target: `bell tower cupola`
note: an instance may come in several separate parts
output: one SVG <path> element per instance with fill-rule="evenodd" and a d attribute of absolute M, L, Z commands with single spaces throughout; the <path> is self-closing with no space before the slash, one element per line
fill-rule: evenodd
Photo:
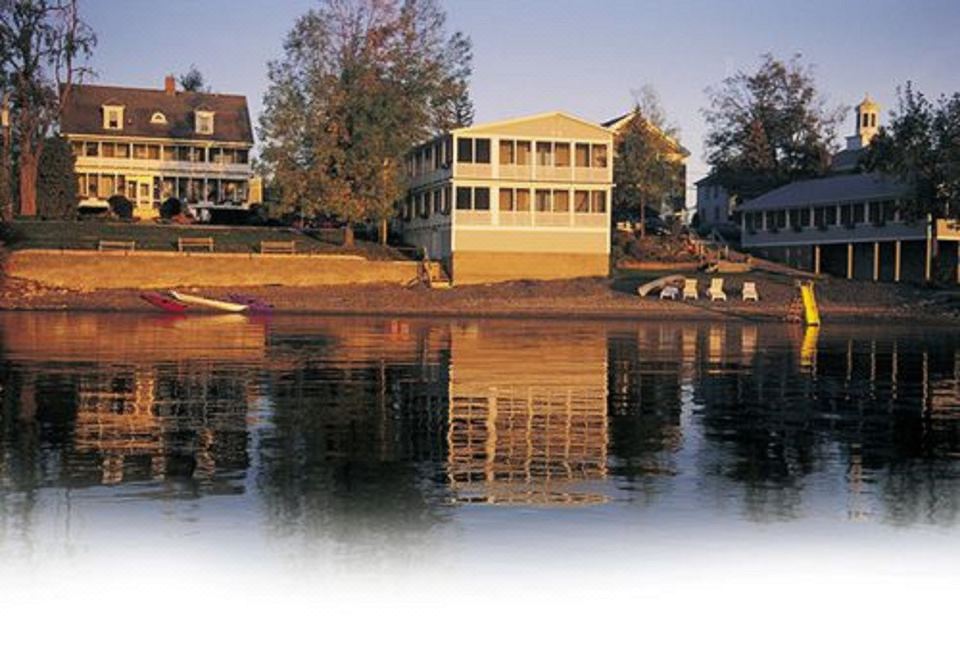
<path fill-rule="evenodd" d="M 877 133 L 879 125 L 879 120 L 880 106 L 867 95 L 864 98 L 856 107 L 856 130 L 854 135 L 848 138 L 848 149 L 859 149 L 868 146 Z"/>

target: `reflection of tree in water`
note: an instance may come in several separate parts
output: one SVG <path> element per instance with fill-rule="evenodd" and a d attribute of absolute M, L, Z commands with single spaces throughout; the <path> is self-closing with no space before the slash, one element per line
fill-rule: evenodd
<path fill-rule="evenodd" d="M 752 369 L 741 369 L 720 365 L 712 371 L 702 369 L 697 372 L 694 403 L 701 408 L 704 440 L 698 460 L 705 487 L 714 489 L 717 497 L 723 498 L 731 481 L 742 485 L 747 516 L 756 519 L 798 516 L 804 479 L 814 471 L 825 467 L 824 447 L 813 426 L 809 399 L 802 395 L 793 397 L 796 375 L 795 357 L 791 354 L 778 351 L 766 353 L 755 359 Z"/>
<path fill-rule="evenodd" d="M 863 509 L 878 505 L 887 520 L 900 524 L 955 521 L 960 507 L 960 491 L 956 486 L 958 471 L 955 458 L 960 442 L 958 415 L 957 346 L 950 338 L 920 343 L 905 340 L 880 342 L 866 335 L 822 340 L 813 369 L 802 369 L 792 351 L 767 351 L 757 358 L 751 370 L 721 369 L 698 375 L 696 402 L 701 405 L 705 444 L 700 457 L 701 470 L 719 493 L 727 489 L 723 482 L 741 483 L 748 516 L 757 519 L 798 516 L 803 503 L 802 494 L 810 477 L 845 468 L 848 514 L 855 518 L 870 512 Z"/>
<path fill-rule="evenodd" d="M 319 337 L 312 347 L 308 342 L 289 368 L 272 374 L 268 389 L 273 406 L 273 429 L 260 440 L 257 481 L 274 533 L 285 536 L 302 535 L 306 543 L 329 541 L 348 543 L 355 549 L 391 551 L 385 542 L 412 541 L 445 518 L 437 504 L 442 500 L 441 476 L 446 428 L 449 355 L 446 351 L 429 352 L 425 332 L 414 330 L 409 354 L 392 356 L 336 345 Z M 274 341 L 274 347 L 291 349 L 281 336 Z"/>
<path fill-rule="evenodd" d="M 75 408 L 74 399 L 70 395 L 74 379 L 54 374 L 31 380 L 7 361 L 0 365 L 0 547 L 5 547 L 13 538 L 30 543 L 33 535 L 33 521 L 38 503 L 39 490 L 49 479 L 48 475 L 62 463 L 61 455 L 72 434 Z"/>
<path fill-rule="evenodd" d="M 611 465 L 610 473 L 628 482 L 632 490 L 642 493 L 649 498 L 663 492 L 677 472 L 675 453 L 683 442 L 680 428 L 681 396 L 681 364 L 678 356 L 660 344 L 647 350 L 641 347 L 636 333 L 610 332 L 607 337 L 608 355 L 608 404 Z"/>

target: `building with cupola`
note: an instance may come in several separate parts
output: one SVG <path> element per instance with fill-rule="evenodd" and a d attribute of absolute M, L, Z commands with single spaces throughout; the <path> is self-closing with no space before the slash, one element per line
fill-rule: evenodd
<path fill-rule="evenodd" d="M 879 130 L 879 122 L 880 106 L 866 94 L 864 99 L 855 109 L 855 121 L 854 134 L 846 138 L 846 148 L 834 155 L 831 164 L 831 172 L 836 173 L 852 172 L 857 169 L 861 159 L 865 154 L 867 149 Z"/>
<path fill-rule="evenodd" d="M 856 127 L 845 148 L 833 158 L 831 176 L 794 182 L 770 191 L 737 207 L 741 227 L 743 247 L 755 254 L 813 271 L 853 279 L 893 282 L 908 281 L 918 283 L 935 281 L 960 283 L 960 224 L 956 220 L 920 216 L 911 210 L 912 189 L 903 181 L 881 173 L 860 171 L 861 159 L 880 128 L 880 106 L 868 96 L 856 108 Z"/>
<path fill-rule="evenodd" d="M 75 157 L 81 213 L 108 209 L 108 199 L 118 194 L 133 202 L 135 217 L 156 218 L 163 200 L 177 198 L 197 210 L 206 209 L 210 211 L 243 209 L 261 200 L 259 181 L 254 178 L 250 158 L 254 140 L 246 98 L 242 96 L 177 90 L 173 76 L 167 76 L 163 89 L 146 89 L 92 85 L 74 85 L 62 113 L 61 132 L 71 144 Z"/>

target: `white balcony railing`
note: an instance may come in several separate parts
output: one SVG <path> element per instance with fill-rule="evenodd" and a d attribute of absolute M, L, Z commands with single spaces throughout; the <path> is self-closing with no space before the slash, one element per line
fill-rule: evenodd
<path fill-rule="evenodd" d="M 604 213 L 583 213 L 574 215 L 574 226 L 580 228 L 585 228 L 604 229 L 608 227 L 610 223 L 610 218 L 608 214 Z"/>
<path fill-rule="evenodd" d="M 496 224 L 494 220 L 494 213 L 490 211 L 480 211 L 458 210 L 456 214 L 455 224 L 464 227 L 484 227 L 497 226 L 505 228 L 531 228 L 562 229 L 566 228 L 589 229 L 605 229 L 610 221 L 609 216 L 603 213 L 565 213 L 518 211 L 499 211 L 496 215 Z"/>
<path fill-rule="evenodd" d="M 499 216 L 499 225 L 507 227 L 528 227 L 533 226 L 533 215 L 528 211 L 500 211 Z"/>
<path fill-rule="evenodd" d="M 214 177 L 221 176 L 244 177 L 249 178 L 253 175 L 251 164 L 222 164 L 206 162 L 196 162 L 148 159 L 90 157 L 81 156 L 76 159 L 76 167 L 81 170 L 115 171 L 119 172 L 138 171 L 156 173 L 160 175 L 167 173 L 171 175 L 180 174 L 197 177 L 202 176 Z"/>
<path fill-rule="evenodd" d="M 457 163 L 454 170 L 454 175 L 459 178 L 471 178 L 488 179 L 492 178 L 493 168 L 491 164 Z"/>
<path fill-rule="evenodd" d="M 456 213 L 456 222 L 461 225 L 468 226 L 490 226 L 492 223 L 492 212 L 488 211 L 457 210 Z"/>
<path fill-rule="evenodd" d="M 612 176 L 610 168 L 575 167 L 574 180 L 578 182 L 583 182 L 604 183 L 612 181 Z"/>

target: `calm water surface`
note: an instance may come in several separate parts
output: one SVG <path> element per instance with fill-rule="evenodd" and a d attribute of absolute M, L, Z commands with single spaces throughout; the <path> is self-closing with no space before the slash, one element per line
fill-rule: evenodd
<path fill-rule="evenodd" d="M 739 543 L 790 542 L 809 537 L 894 547 L 905 538 L 957 539 L 960 491 L 960 337 L 953 331 L 829 325 L 819 332 L 772 324 L 595 323 L 246 317 L 20 313 L 0 316 L 0 556 L 36 559 L 139 553 L 168 548 L 267 562 L 337 558 L 348 563 L 400 557 L 412 563 L 452 557 L 503 560 L 546 547 L 595 557 L 728 550 Z"/>

